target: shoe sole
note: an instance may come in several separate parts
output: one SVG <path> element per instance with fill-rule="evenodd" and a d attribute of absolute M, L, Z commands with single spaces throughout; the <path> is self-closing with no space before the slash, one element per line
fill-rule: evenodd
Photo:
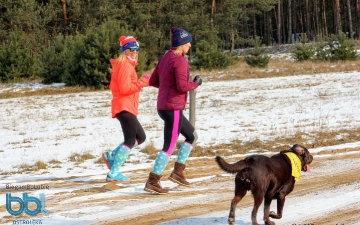
<path fill-rule="evenodd" d="M 168 179 L 173 182 L 186 187 L 190 187 L 190 185 L 189 185 L 182 183 L 179 181 L 171 177 L 168 178 Z"/>
<path fill-rule="evenodd" d="M 105 155 L 105 153 L 102 153 L 102 157 L 104 160 L 106 164 L 108 169 L 109 169 L 110 171 L 111 167 Z"/>
<path fill-rule="evenodd" d="M 160 195 L 164 195 L 168 194 L 168 192 L 164 193 L 162 192 L 158 192 L 151 189 L 145 188 L 144 187 L 144 191 L 150 192 L 151 193 Z"/>
<path fill-rule="evenodd" d="M 106 182 L 119 183 L 128 183 L 131 181 L 127 180 L 110 180 L 106 179 Z"/>

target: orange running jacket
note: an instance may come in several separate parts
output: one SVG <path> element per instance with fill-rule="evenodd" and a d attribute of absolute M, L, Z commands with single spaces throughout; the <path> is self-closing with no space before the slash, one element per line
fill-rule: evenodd
<path fill-rule="evenodd" d="M 138 113 L 139 95 L 141 88 L 148 85 L 148 80 L 143 77 L 139 79 L 135 70 L 137 63 L 126 58 L 123 62 L 119 62 L 115 59 L 110 60 L 113 69 L 111 77 L 110 85 L 110 89 L 113 97 L 111 103 L 112 118 L 115 118 L 116 114 L 122 111 L 126 111 L 131 113 L 137 116 Z"/>

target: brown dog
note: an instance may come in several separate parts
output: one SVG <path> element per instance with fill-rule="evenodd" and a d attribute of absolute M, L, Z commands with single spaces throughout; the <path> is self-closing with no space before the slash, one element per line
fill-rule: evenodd
<path fill-rule="evenodd" d="M 295 144 L 293 147 L 270 157 L 259 155 L 253 155 L 232 164 L 227 163 L 224 159 L 219 156 L 216 157 L 216 161 L 221 169 L 230 173 L 237 173 L 235 179 L 235 195 L 232 201 L 228 221 L 229 224 L 233 225 L 235 221 L 235 213 L 236 205 L 240 202 L 249 189 L 251 191 L 254 199 L 254 205 L 251 216 L 252 221 L 252 225 L 258 225 L 256 217 L 258 209 L 264 198 L 264 221 L 266 225 L 274 225 L 275 223 L 270 221 L 269 217 L 280 219 L 282 216 L 283 208 L 286 196 L 293 190 L 295 182 L 300 176 L 300 171 L 310 171 L 309 165 L 312 161 L 313 157 L 305 147 Z M 277 213 L 273 212 L 270 212 L 270 206 L 272 199 L 277 199 Z M 292 167 L 291 162 L 296 165 Z"/>

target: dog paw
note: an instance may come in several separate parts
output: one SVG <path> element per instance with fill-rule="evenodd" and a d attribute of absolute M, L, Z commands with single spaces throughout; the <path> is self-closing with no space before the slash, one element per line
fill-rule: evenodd
<path fill-rule="evenodd" d="M 267 221 L 266 220 L 265 225 L 275 225 L 275 223 L 271 221 Z"/>
<path fill-rule="evenodd" d="M 279 217 L 278 214 L 273 211 L 272 210 L 269 214 L 269 217 L 274 218 L 278 218 Z"/>
<path fill-rule="evenodd" d="M 234 225 L 234 221 L 235 222 L 234 218 L 228 218 L 228 224 L 230 225 Z"/>

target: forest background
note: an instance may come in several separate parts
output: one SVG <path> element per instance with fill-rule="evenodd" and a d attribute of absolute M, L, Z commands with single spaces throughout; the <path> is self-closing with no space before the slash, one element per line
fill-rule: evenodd
<path fill-rule="evenodd" d="M 343 31 L 350 40 L 360 38 L 360 0 L 247 0 L 89 0 L 0 0 L 0 82 L 17 82 L 25 80 L 40 80 L 44 83 L 65 83 L 69 86 L 83 86 L 99 89 L 107 87 L 110 79 L 109 66 L 109 59 L 117 57 L 120 49 L 118 39 L 120 35 L 133 35 L 139 40 L 141 47 L 139 58 L 140 64 L 137 68 L 140 76 L 142 71 L 151 70 L 160 56 L 170 47 L 170 27 L 175 26 L 188 30 L 193 37 L 192 48 L 190 54 L 192 69 L 201 69 L 221 68 L 231 64 L 231 55 L 237 48 L 248 48 L 255 37 L 261 37 L 262 43 L 268 46 L 275 44 L 292 44 L 299 39 L 300 34 L 305 34 L 309 42 L 315 42 Z M 212 56 L 207 58 L 207 64 L 203 61 L 207 54 Z"/>

